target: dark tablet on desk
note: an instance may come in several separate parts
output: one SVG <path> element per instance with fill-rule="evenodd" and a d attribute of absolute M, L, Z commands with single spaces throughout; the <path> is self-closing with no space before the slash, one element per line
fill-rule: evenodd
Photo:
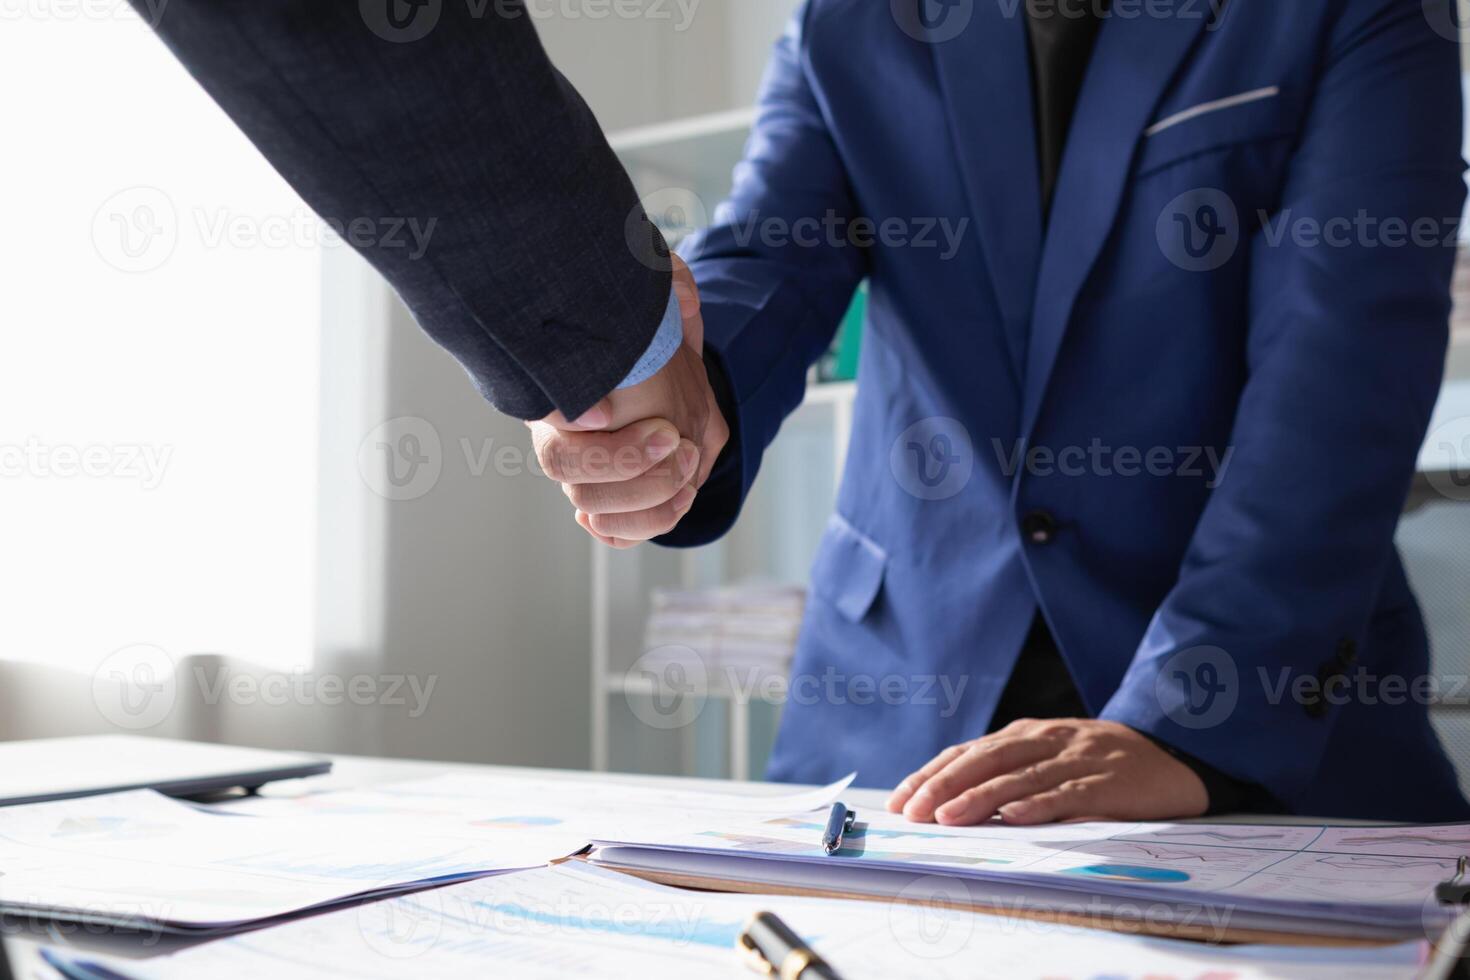
<path fill-rule="evenodd" d="M 309 755 L 161 738 L 123 735 L 106 735 L 0 742 L 0 807 L 149 788 L 175 797 L 201 796 L 236 788 L 254 789 L 273 781 L 323 774 L 332 769 L 330 760 Z"/>

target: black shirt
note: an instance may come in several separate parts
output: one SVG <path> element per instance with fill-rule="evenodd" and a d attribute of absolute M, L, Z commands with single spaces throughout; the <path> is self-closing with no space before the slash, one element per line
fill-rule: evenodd
<path fill-rule="evenodd" d="M 1074 113 L 1095 43 L 1107 10 L 1107 0 L 1026 0 L 1026 25 L 1029 45 L 1043 214 L 1048 215 Z M 1089 717 L 1088 710 L 1043 617 L 1038 614 L 990 722 L 993 732 L 1020 718 Z M 1237 780 L 1143 732 L 1162 749 L 1192 769 L 1205 785 L 1209 798 L 1209 812 L 1281 812 L 1282 806 L 1258 786 Z"/>

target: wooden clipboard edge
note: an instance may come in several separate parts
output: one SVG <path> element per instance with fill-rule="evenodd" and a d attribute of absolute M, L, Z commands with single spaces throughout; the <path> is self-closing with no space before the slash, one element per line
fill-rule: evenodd
<path fill-rule="evenodd" d="M 1373 948 L 1396 944 L 1399 940 L 1328 936 L 1253 928 L 1221 927 L 1206 924 L 1170 923 L 1142 920 L 1119 915 L 1103 922 L 1096 916 L 1070 912 L 1012 908 L 978 903 L 961 903 L 927 899 L 910 899 L 719 878 L 622 866 L 615 863 L 600 861 L 593 864 L 654 883 L 686 889 L 719 892 L 824 898 L 888 903 L 899 902 L 936 906 L 1008 918 L 1051 923 L 1129 935 L 1188 940 L 1215 945 L 1255 943 L 1328 948 Z M 586 855 L 575 858 L 586 862 Z"/>

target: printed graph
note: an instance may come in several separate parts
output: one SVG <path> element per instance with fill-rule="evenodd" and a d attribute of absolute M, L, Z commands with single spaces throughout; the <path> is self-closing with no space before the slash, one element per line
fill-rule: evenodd
<path fill-rule="evenodd" d="M 1388 845 L 1392 846 L 1417 845 L 1458 848 L 1470 851 L 1470 834 L 1450 835 L 1441 836 L 1423 833 L 1404 832 L 1355 836 L 1346 836 L 1340 839 L 1341 844 L 1367 847 Z"/>
<path fill-rule="evenodd" d="M 1317 863 L 1343 869 L 1371 871 L 1397 870 L 1408 870 L 1424 868 L 1433 868 L 1436 881 L 1442 874 L 1454 871 L 1455 862 L 1433 858 L 1398 857 L 1382 855 L 1362 855 L 1333 854 L 1317 859 Z"/>
<path fill-rule="evenodd" d="M 1165 883 L 1170 884 L 1191 881 L 1191 875 L 1184 870 L 1113 863 L 1101 863 L 1066 869 L 1063 873 L 1070 875 L 1116 881 L 1155 884 Z"/>
<path fill-rule="evenodd" d="M 235 857 L 228 862 L 231 867 L 246 870 L 379 883 L 389 882 L 404 883 L 459 876 L 484 870 L 485 862 L 482 855 L 478 860 L 473 853 L 462 851 L 387 861 L 369 861 L 351 864 L 329 859 L 323 860 L 299 851 L 283 850 Z"/>
<path fill-rule="evenodd" d="M 1285 831 L 1265 828 L 1261 829 L 1242 828 L 1227 830 L 1198 830 L 1190 828 L 1172 828 L 1152 832 L 1150 837 L 1166 839 L 1208 840 L 1223 845 L 1248 845 L 1265 846 L 1287 840 L 1290 835 Z"/>
<path fill-rule="evenodd" d="M 1240 852 L 1229 850 L 1190 849 L 1174 845 L 1162 846 L 1126 841 L 1120 841 L 1110 845 L 1109 849 L 1135 853 L 1163 862 L 1196 863 L 1203 865 L 1218 865 L 1235 866 L 1241 862 Z"/>
<path fill-rule="evenodd" d="M 163 837 L 175 832 L 179 829 L 176 825 L 164 822 L 138 820 L 120 816 L 94 816 L 90 817 L 70 817 L 62 819 L 50 834 L 52 839 L 69 840 L 133 841 Z"/>
<path fill-rule="evenodd" d="M 484 921 L 495 923 L 513 933 L 518 932 L 511 923 L 524 923 L 562 931 L 619 936 L 685 945 L 707 946 L 726 951 L 734 949 L 736 940 L 743 930 L 743 922 L 701 918 L 692 921 L 668 914 L 668 909 L 651 909 L 647 915 L 637 916 L 622 908 L 617 916 L 592 911 L 554 910 L 529 906 L 513 902 L 476 902 L 477 914 L 489 916 Z"/>
<path fill-rule="evenodd" d="M 477 827 L 519 829 L 528 829 L 558 826 L 564 823 L 563 818 L 547 815 L 511 815 L 472 821 L 469 826 Z"/>

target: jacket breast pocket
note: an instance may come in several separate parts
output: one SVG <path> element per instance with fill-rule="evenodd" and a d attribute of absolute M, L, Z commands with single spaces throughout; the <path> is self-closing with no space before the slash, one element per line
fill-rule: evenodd
<path fill-rule="evenodd" d="M 1295 138 L 1299 121 L 1289 109 L 1283 91 L 1273 86 L 1246 91 L 1236 95 L 1197 104 L 1166 114 L 1146 129 L 1134 169 L 1135 177 L 1143 177 L 1194 157 L 1236 147 L 1269 142 L 1289 142 Z"/>
<path fill-rule="evenodd" d="M 882 547 L 854 527 L 839 514 L 832 514 L 818 548 L 811 575 L 813 592 L 834 606 L 843 617 L 853 623 L 860 622 L 871 609 L 881 590 L 889 556 Z"/>

